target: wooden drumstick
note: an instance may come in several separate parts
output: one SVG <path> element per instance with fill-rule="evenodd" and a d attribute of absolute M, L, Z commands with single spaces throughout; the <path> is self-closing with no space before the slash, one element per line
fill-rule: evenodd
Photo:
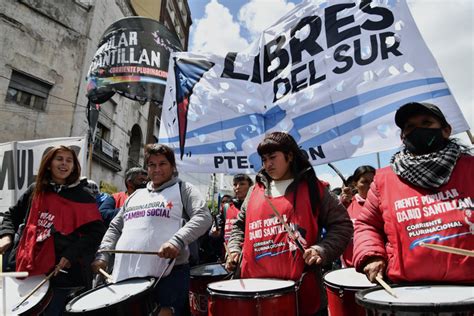
<path fill-rule="evenodd" d="M 24 299 L 12 309 L 12 313 L 13 312 L 16 310 L 30 297 L 40 288 L 51 278 L 53 277 L 56 271 L 56 269 L 55 269 L 44 279 L 31 291 L 30 291 Z"/>
<path fill-rule="evenodd" d="M 158 255 L 158 252 L 144 251 L 128 250 L 124 250 L 106 249 L 101 249 L 103 250 L 98 250 L 98 253 L 104 252 L 109 253 L 129 254 L 134 254 L 151 255 Z"/>
<path fill-rule="evenodd" d="M 27 272 L 2 272 L 4 273 L 0 273 L 0 277 L 4 277 L 21 278 L 25 278 L 29 276 L 29 273 Z"/>
<path fill-rule="evenodd" d="M 226 242 L 223 243 L 225 250 L 225 257 L 228 257 L 230 254 L 229 249 L 226 243 Z"/>
<path fill-rule="evenodd" d="M 112 282 L 113 279 L 112 276 L 105 271 L 101 268 L 99 268 L 99 272 L 105 277 L 108 282 Z"/>
<path fill-rule="evenodd" d="M 265 194 L 265 199 L 268 203 L 275 214 L 278 218 L 281 223 L 283 224 L 285 229 L 289 235 L 296 244 L 299 250 L 303 253 L 305 253 L 305 249 L 304 248 L 301 244 L 299 240 L 295 235 L 293 231 L 286 222 L 280 214 L 276 208 L 267 196 Z"/>
<path fill-rule="evenodd" d="M 469 256 L 474 257 L 474 251 L 470 250 L 441 245 L 435 244 L 428 244 L 420 241 L 419 246 L 427 248 L 437 250 L 443 252 L 460 255 Z"/>
<path fill-rule="evenodd" d="M 376 276 L 376 279 L 379 284 L 384 288 L 386 292 L 395 298 L 399 298 L 398 297 L 395 293 L 393 289 L 393 288 L 390 287 L 380 276 Z"/>

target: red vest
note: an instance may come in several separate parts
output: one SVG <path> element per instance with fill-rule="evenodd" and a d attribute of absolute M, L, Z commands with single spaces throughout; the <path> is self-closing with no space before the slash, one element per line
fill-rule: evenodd
<path fill-rule="evenodd" d="M 51 271 L 56 264 L 56 260 L 54 244 L 54 233 L 58 232 L 64 235 L 69 235 L 82 225 L 95 221 L 101 220 L 101 216 L 97 208 L 97 203 L 81 203 L 66 199 L 53 192 L 47 192 L 33 199 L 31 207 L 25 228 L 20 240 L 16 256 L 16 271 L 28 271 L 30 276 L 34 275 L 45 274 Z"/>
<path fill-rule="evenodd" d="M 265 187 L 261 184 L 257 184 L 253 189 L 246 212 L 245 227 L 245 239 L 243 247 L 243 255 L 241 269 L 241 278 L 270 278 L 287 279 L 297 281 L 301 278 L 305 265 L 301 251 L 291 239 L 265 199 L 264 195 Z M 293 193 L 279 197 L 268 197 L 278 211 L 298 237 L 304 249 L 316 243 L 318 235 L 317 214 L 318 210 L 315 217 L 312 213 L 307 184 L 300 184 L 298 191 L 297 212 L 293 208 Z M 302 315 L 314 313 L 319 309 L 320 301 L 320 295 L 315 274 L 310 272 L 304 279 L 299 292 L 300 310 Z"/>
<path fill-rule="evenodd" d="M 224 242 L 227 244 L 231 234 L 233 225 L 237 218 L 237 216 L 240 210 L 232 203 L 230 203 L 228 208 L 224 211 L 225 216 L 224 237 Z"/>
<path fill-rule="evenodd" d="M 470 250 L 474 249 L 474 222 L 468 219 L 474 211 L 474 157 L 462 156 L 458 161 L 448 183 L 434 191 L 419 188 L 402 181 L 389 168 L 385 168 L 376 174 L 375 179 L 380 194 L 379 199 L 384 223 L 384 229 L 388 239 L 386 246 L 388 258 L 388 266 L 387 273 L 390 279 L 395 282 L 411 281 L 468 282 L 474 282 L 474 257 L 470 257 L 437 251 L 419 246 L 420 241 Z"/>
<path fill-rule="evenodd" d="M 361 202 L 354 196 L 350 204 L 347 208 L 348 213 L 351 220 L 354 226 L 358 214 L 359 214 L 363 207 L 363 203 Z M 354 248 L 353 238 L 352 238 L 349 243 L 346 249 L 342 255 L 341 259 L 344 265 L 344 267 L 353 267 L 354 263 L 353 262 L 353 246 Z"/>
<path fill-rule="evenodd" d="M 116 208 L 120 208 L 124 205 L 127 198 L 129 197 L 128 192 L 124 191 L 120 191 L 120 192 L 115 193 L 112 195 L 115 200 L 115 206 Z"/>

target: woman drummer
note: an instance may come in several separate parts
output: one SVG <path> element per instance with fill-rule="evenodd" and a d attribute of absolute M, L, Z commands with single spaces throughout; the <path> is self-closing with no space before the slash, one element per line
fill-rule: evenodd
<path fill-rule="evenodd" d="M 230 251 L 226 266 L 229 270 L 234 270 L 238 264 L 238 259 L 242 252 L 241 278 L 274 278 L 298 281 L 302 279 L 298 300 L 300 315 L 326 315 L 326 305 L 320 272 L 320 265 L 332 262 L 342 253 L 352 235 L 352 225 L 346 210 L 336 197 L 330 194 L 326 185 L 317 179 L 313 168 L 290 134 L 282 132 L 273 132 L 265 137 L 257 149 L 263 164 L 263 168 L 256 178 L 256 184 L 250 190 L 242 206 L 232 231 L 228 246 Z M 323 226 L 327 231 L 327 236 L 321 241 L 319 237 Z M 283 219 L 288 225 L 291 232 L 281 229 Z M 262 247 L 258 245 L 265 245 L 269 247 Z"/>
<path fill-rule="evenodd" d="M 95 200 L 84 188 L 88 181 L 80 181 L 81 168 L 75 152 L 71 148 L 60 146 L 51 149 L 46 153 L 41 162 L 36 180 L 19 199 L 17 203 L 4 214 L 3 221 L 0 225 L 0 253 L 4 253 L 13 243 L 13 238 L 20 226 L 24 227 L 18 245 L 15 245 L 10 254 L 10 268 L 14 269 L 16 260 L 16 271 L 27 271 L 30 276 L 54 273 L 51 283 L 53 290 L 53 298 L 43 314 L 48 315 L 61 315 L 64 309 L 66 297 L 73 290 L 89 286 L 89 280 L 87 270 L 95 252 L 105 231 Z"/>

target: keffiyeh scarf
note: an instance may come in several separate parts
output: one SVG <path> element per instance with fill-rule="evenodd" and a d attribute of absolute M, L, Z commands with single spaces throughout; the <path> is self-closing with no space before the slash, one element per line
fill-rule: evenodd
<path fill-rule="evenodd" d="M 453 142 L 449 142 L 448 145 L 439 151 L 423 155 L 415 156 L 413 155 L 405 149 L 393 155 L 390 162 L 392 170 L 399 176 L 410 183 L 416 186 L 428 189 L 436 189 L 448 182 L 455 165 L 462 152 L 462 151 L 459 145 Z"/>

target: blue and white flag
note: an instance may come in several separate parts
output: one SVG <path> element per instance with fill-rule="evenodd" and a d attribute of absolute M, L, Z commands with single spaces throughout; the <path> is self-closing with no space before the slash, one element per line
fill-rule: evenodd
<path fill-rule="evenodd" d="M 410 101 L 425 101 L 439 105 L 456 134 L 469 128 L 434 59 L 424 42 L 404 0 L 369 1 L 335 0 L 330 1 L 304 1 L 262 34 L 246 51 L 228 53 L 224 56 L 195 54 L 188 52 L 173 53 L 170 60 L 168 81 L 163 106 L 159 142 L 174 147 L 180 171 L 233 173 L 258 171 L 262 164 L 255 149 L 266 133 L 274 131 L 287 131 L 294 137 L 315 165 L 394 148 L 401 146 L 400 133 L 394 122 L 395 111 L 402 105 Z"/>

